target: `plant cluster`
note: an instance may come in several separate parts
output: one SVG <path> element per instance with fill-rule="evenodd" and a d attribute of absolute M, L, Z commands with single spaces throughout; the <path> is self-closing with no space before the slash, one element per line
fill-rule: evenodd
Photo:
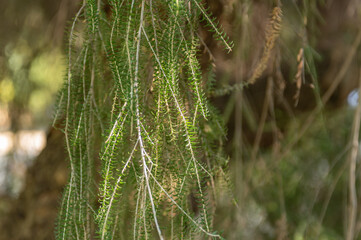
<path fill-rule="evenodd" d="M 85 0 L 70 26 L 68 50 L 68 66 L 64 88 L 59 96 L 59 108 L 55 119 L 64 115 L 64 131 L 70 166 L 69 183 L 64 191 L 56 233 L 56 239 L 90 239 L 95 236 L 101 239 L 187 239 L 204 236 L 216 239 L 222 237 L 213 231 L 212 222 L 214 177 L 217 171 L 221 171 L 226 162 L 219 149 L 224 131 L 216 111 L 209 105 L 206 96 L 212 89 L 211 77 L 203 78 L 198 58 L 199 40 L 197 32 L 200 18 L 227 49 L 231 51 L 231 44 L 199 0 L 134 0 L 130 1 L 112 0 L 105 6 L 101 1 Z"/>

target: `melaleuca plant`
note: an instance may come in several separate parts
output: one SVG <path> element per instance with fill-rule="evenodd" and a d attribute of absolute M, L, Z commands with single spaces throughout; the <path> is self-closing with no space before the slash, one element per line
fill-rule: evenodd
<path fill-rule="evenodd" d="M 222 125 L 214 109 L 209 104 L 206 97 L 212 90 L 210 77 L 203 77 L 198 59 L 199 51 L 198 27 L 200 20 L 204 22 L 226 48 L 232 50 L 228 40 L 199 0 L 109 0 L 106 4 L 99 0 L 85 0 L 69 28 L 68 66 L 64 88 L 59 96 L 59 107 L 57 116 L 63 116 L 65 140 L 70 166 L 69 181 L 64 191 L 56 229 L 56 239 L 220 239 L 221 235 L 213 230 L 214 197 L 212 197 L 215 174 L 226 163 L 218 148 L 223 134 Z"/>

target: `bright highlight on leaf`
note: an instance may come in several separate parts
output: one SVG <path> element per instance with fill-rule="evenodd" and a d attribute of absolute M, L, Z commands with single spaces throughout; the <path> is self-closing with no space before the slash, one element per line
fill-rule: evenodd
<path fill-rule="evenodd" d="M 15 92 L 14 85 L 11 79 L 7 78 L 5 78 L 0 81 L 0 101 L 3 103 L 7 103 L 13 100 L 14 96 L 15 96 Z"/>

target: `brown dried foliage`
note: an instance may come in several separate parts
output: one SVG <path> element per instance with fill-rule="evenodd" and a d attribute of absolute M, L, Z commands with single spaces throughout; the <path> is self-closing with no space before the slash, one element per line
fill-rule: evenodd
<path fill-rule="evenodd" d="M 272 51 L 274 47 L 275 43 L 279 36 L 281 28 L 282 16 L 282 11 L 280 7 L 275 7 L 272 12 L 271 16 L 270 21 L 266 29 L 266 38 L 265 45 L 264 47 L 262 56 L 255 68 L 252 75 L 247 82 L 251 84 L 255 83 L 255 82 L 263 73 L 266 68 Z"/>
<path fill-rule="evenodd" d="M 300 49 L 297 56 L 297 63 L 298 63 L 297 67 L 297 71 L 295 77 L 296 88 L 297 88 L 296 92 L 294 96 L 295 104 L 295 106 L 297 106 L 299 101 L 301 87 L 304 82 L 304 52 L 303 48 L 300 48 Z"/>

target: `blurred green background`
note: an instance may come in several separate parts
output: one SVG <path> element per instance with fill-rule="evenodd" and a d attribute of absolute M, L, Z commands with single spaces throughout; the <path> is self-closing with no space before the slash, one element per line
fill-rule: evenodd
<path fill-rule="evenodd" d="M 267 101 L 267 74 L 279 76 L 269 71 L 255 85 L 244 91 L 211 100 L 222 110 L 222 117 L 229 130 L 225 146 L 230 159 L 229 166 L 231 176 L 217 178 L 217 183 L 223 190 L 217 192 L 217 210 L 215 214 L 215 228 L 224 233 L 225 239 L 292 239 L 296 240 L 311 239 L 345 239 L 348 223 L 351 137 L 356 105 L 352 106 L 346 102 L 350 92 L 357 89 L 361 59 L 360 43 L 355 44 L 361 25 L 361 2 L 356 0 L 337 1 L 292 0 L 283 2 L 284 21 L 278 50 L 282 60 L 279 67 L 285 82 L 275 84 L 272 94 L 272 102 L 263 119 L 264 106 Z M 0 0 L 0 216 L 29 222 L 27 211 L 9 207 L 24 189 L 27 169 L 33 164 L 36 157 L 46 146 L 48 133 L 51 128 L 55 100 L 66 70 L 66 30 L 79 5 L 79 0 Z M 233 54 L 227 55 L 201 32 L 216 61 L 216 80 L 220 85 L 237 83 L 256 63 L 263 45 L 265 26 L 274 1 L 226 0 L 205 1 L 234 41 L 236 46 Z M 302 46 L 305 50 L 305 82 L 301 90 L 298 106 L 294 106 L 295 85 L 294 80 L 297 69 L 297 54 Z M 347 66 L 341 82 L 326 101 L 321 101 L 343 67 L 353 47 L 355 51 L 351 63 Z M 31 231 L 50 228 L 49 234 L 53 232 L 52 225 L 40 224 L 37 229 L 29 223 L 27 237 L 2 237 L 0 232 L 0 239 L 49 239 L 50 235 L 34 238 Z M 356 186 L 358 196 L 361 191 L 360 156 L 358 152 L 357 159 Z M 55 217 L 60 190 L 52 198 L 55 202 L 48 211 L 54 211 L 50 218 L 42 217 L 51 223 Z M 355 238 L 361 240 L 361 213 L 357 210 Z M 37 174 L 46 176 L 47 172 L 53 173 L 53 169 L 39 166 Z M 56 143 L 62 147 L 62 138 Z M 60 174 L 59 182 L 65 181 Z M 61 155 L 60 161 L 67 161 Z M 239 74 L 239 69 L 247 69 Z M 356 203 L 361 204 L 359 196 Z M 42 202 L 35 198 L 34 202 Z"/>
<path fill-rule="evenodd" d="M 63 0 L 59 1 L 49 1 L 35 0 L 31 1 L 11 0 L 0 0 L 0 7 L 0 111 L 0 195 L 8 195 L 17 196 L 22 188 L 24 181 L 26 169 L 45 146 L 46 142 L 46 134 L 50 126 L 54 113 L 54 105 L 58 91 L 62 85 L 66 64 L 64 52 L 65 32 L 68 23 L 76 10 L 78 1 Z"/>

